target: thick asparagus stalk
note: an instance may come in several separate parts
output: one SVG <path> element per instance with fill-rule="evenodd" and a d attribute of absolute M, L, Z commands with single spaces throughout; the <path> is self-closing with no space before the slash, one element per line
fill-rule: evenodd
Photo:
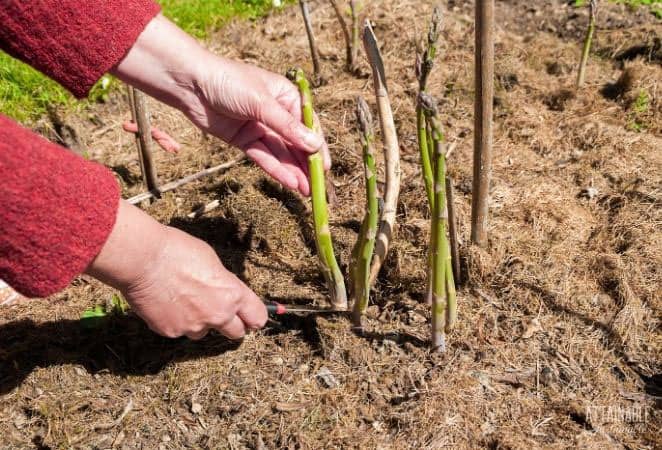
<path fill-rule="evenodd" d="M 357 111 L 356 111 L 362 145 L 365 174 L 366 196 L 366 211 L 354 252 L 355 260 L 352 265 L 353 269 L 354 297 L 353 322 L 355 327 L 362 327 L 361 319 L 369 303 L 370 285 L 370 266 L 374 250 L 379 218 L 375 160 L 373 147 L 374 135 L 372 128 L 372 119 L 368 105 L 362 97 L 357 97 Z"/>
<path fill-rule="evenodd" d="M 586 67 L 589 55 L 595 28 L 595 18 L 597 11 L 597 0 L 590 0 L 589 5 L 589 21 L 585 38 L 583 45 L 582 53 L 578 71 L 577 84 L 577 88 L 581 88 L 584 83 Z"/>
<path fill-rule="evenodd" d="M 435 163 L 434 178 L 434 205 L 432 209 L 431 241 L 432 255 L 432 278 L 431 282 L 432 290 L 432 347 L 441 352 L 445 351 L 445 337 L 444 333 L 447 321 L 448 308 L 447 272 L 449 268 L 448 261 L 448 244 L 446 236 L 446 224 L 447 218 L 445 204 L 445 158 L 442 148 L 442 137 L 437 122 L 437 115 L 431 115 L 428 119 L 431 123 Z"/>
<path fill-rule="evenodd" d="M 321 268 L 330 292 L 331 303 L 335 309 L 347 309 L 347 295 L 343 277 L 335 257 L 332 242 L 329 225 L 325 185 L 325 177 L 322 156 L 319 152 L 308 156 L 314 227 L 317 250 Z M 291 69 L 287 75 L 298 87 L 301 94 L 303 123 L 309 128 L 315 129 L 312 96 L 309 83 L 301 69 Z"/>
<path fill-rule="evenodd" d="M 434 99 L 422 92 L 419 96 L 419 105 L 425 113 L 432 137 L 432 144 L 434 160 L 434 200 L 432 208 L 431 243 L 430 242 L 431 254 L 429 261 L 430 267 L 429 272 L 430 278 L 429 282 L 432 307 L 432 347 L 443 351 L 445 341 L 444 332 L 450 332 L 456 320 L 457 314 L 456 293 L 454 280 L 450 245 L 447 236 L 448 214 L 448 208 L 446 196 L 446 168 L 445 153 L 442 148 L 444 139 Z"/>

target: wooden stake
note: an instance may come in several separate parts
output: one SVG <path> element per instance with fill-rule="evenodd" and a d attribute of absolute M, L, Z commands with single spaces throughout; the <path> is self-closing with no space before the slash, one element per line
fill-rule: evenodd
<path fill-rule="evenodd" d="M 132 117 L 133 121 L 137 124 L 136 145 L 138 150 L 140 165 L 144 183 L 147 189 L 154 194 L 153 197 L 160 198 L 159 180 L 152 157 L 152 141 L 150 119 L 144 96 L 142 92 L 130 86 L 128 88 L 128 94 Z"/>
<path fill-rule="evenodd" d="M 494 76 L 494 0 L 477 0 L 475 15 L 475 90 L 474 125 L 474 150 L 473 173 L 471 241 L 482 248 L 487 245 L 487 233 L 489 189 L 492 167 L 492 128 L 493 106 Z"/>
<path fill-rule="evenodd" d="M 446 176 L 446 195 L 448 214 L 448 219 L 452 266 L 455 283 L 459 286 L 461 283 L 461 276 L 459 260 L 459 250 L 457 230 L 457 221 L 454 203 L 454 193 L 451 176 Z"/>
<path fill-rule="evenodd" d="M 243 156 L 234 160 L 208 168 L 194 174 L 185 177 L 178 180 L 167 183 L 161 186 L 158 192 L 160 194 L 177 188 L 183 185 L 220 171 L 231 167 L 243 161 L 246 158 Z M 128 199 L 127 201 L 132 204 L 137 204 L 156 196 L 157 192 L 147 191 L 149 192 L 142 193 Z"/>
<path fill-rule="evenodd" d="M 395 224 L 400 185 L 400 157 L 398 139 L 387 89 L 385 73 L 383 62 L 375 36 L 368 20 L 365 20 L 363 32 L 363 43 L 372 71 L 373 83 L 383 140 L 385 164 L 385 173 L 384 206 L 381 214 L 379 227 L 370 275 L 370 284 L 373 284 L 387 255 Z"/>
<path fill-rule="evenodd" d="M 319 52 L 316 44 L 314 35 L 307 1 L 305 0 L 300 0 L 299 2 L 309 43 L 314 72 L 312 81 L 314 86 L 321 86 L 324 82 L 320 61 Z"/>

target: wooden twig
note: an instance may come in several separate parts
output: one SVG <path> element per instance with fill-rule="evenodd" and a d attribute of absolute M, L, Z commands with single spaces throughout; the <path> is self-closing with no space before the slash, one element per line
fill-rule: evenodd
<path fill-rule="evenodd" d="M 130 86 L 128 88 L 128 94 L 131 111 L 132 119 L 137 125 L 136 140 L 136 144 L 138 151 L 141 170 L 144 182 L 147 190 L 154 193 L 153 197 L 160 198 L 160 192 L 158 176 L 154 164 L 152 157 L 152 141 L 150 120 L 144 96 L 142 92 Z"/>
<path fill-rule="evenodd" d="M 459 259 L 459 249 L 457 227 L 458 226 L 454 203 L 454 191 L 451 176 L 446 176 L 446 195 L 448 215 L 449 234 L 452 266 L 455 283 L 459 286 L 461 283 L 461 275 Z"/>
<path fill-rule="evenodd" d="M 384 206 L 382 210 L 374 255 L 370 273 L 370 283 L 373 284 L 387 255 L 395 224 L 400 185 L 400 159 L 398 139 L 388 94 L 384 67 L 383 62 L 374 33 L 368 20 L 366 19 L 363 30 L 363 44 L 372 70 L 373 84 L 376 98 L 384 149 L 385 165 L 385 175 Z"/>
<path fill-rule="evenodd" d="M 310 48 L 314 72 L 312 81 L 314 86 L 319 86 L 325 83 L 322 74 L 319 52 L 316 43 L 314 35 L 307 0 L 299 0 L 301 10 L 308 39 Z"/>
<path fill-rule="evenodd" d="M 197 218 L 207 213 L 208 212 L 218 208 L 220 205 L 220 201 L 217 199 L 206 204 L 201 206 L 192 212 L 187 215 L 188 218 Z"/>
<path fill-rule="evenodd" d="M 489 189 L 492 167 L 492 128 L 493 106 L 494 72 L 494 0 L 477 0 L 475 15 L 475 87 L 474 122 L 474 149 L 473 172 L 472 207 L 471 241 L 482 248 L 487 245 L 487 230 Z"/>
<path fill-rule="evenodd" d="M 245 158 L 243 156 L 234 160 L 209 168 L 203 170 L 175 181 L 170 182 L 160 186 L 159 193 L 164 193 L 175 189 L 183 185 L 220 171 L 231 167 L 243 161 Z M 128 199 L 127 201 L 132 204 L 136 204 L 148 199 L 155 198 L 156 192 L 149 191 L 137 195 Z"/>

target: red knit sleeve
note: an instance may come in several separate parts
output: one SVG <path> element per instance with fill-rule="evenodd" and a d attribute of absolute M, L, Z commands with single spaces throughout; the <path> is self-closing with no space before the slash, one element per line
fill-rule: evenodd
<path fill-rule="evenodd" d="M 102 248 L 115 222 L 119 199 L 119 187 L 112 173 L 101 165 L 90 162 L 36 135 L 0 114 L 0 278 L 26 296 L 44 297 L 61 289 L 86 268 Z"/>
<path fill-rule="evenodd" d="M 0 48 L 53 78 L 79 98 L 86 96 L 89 90 L 102 75 L 121 61 L 147 24 L 160 10 L 159 5 L 150 0 L 107 0 L 101 1 L 79 0 L 1 0 L 0 5 Z"/>

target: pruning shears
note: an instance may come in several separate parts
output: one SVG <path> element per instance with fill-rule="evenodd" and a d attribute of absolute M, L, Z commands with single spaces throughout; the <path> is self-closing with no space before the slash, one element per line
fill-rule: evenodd
<path fill-rule="evenodd" d="M 309 306 L 305 306 L 284 304 L 273 302 L 265 302 L 265 306 L 269 315 L 276 316 L 290 314 L 303 314 L 310 315 L 314 314 L 337 313 L 341 313 L 346 311 L 336 309 L 332 309 Z"/>

